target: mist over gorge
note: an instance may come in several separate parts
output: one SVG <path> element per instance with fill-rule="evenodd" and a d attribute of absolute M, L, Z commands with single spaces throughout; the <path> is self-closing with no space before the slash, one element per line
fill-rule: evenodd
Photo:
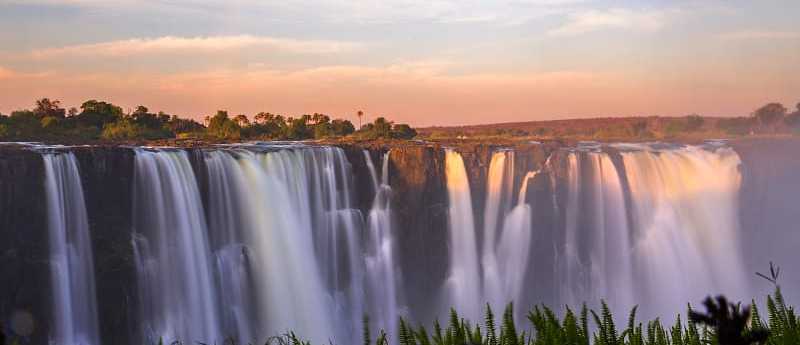
<path fill-rule="evenodd" d="M 746 301 L 770 290 L 752 274 L 772 261 L 788 266 L 795 261 L 800 240 L 794 220 L 800 208 L 794 200 L 800 191 L 799 140 L 774 138 L 683 144 L 518 143 L 513 145 L 469 144 L 447 146 L 409 142 L 397 145 L 334 145 L 260 143 L 179 148 L 12 145 L 0 145 L 0 277 L 21 277 L 14 283 L 0 286 L 0 322 L 22 314 L 32 317 L 35 342 L 136 344 L 159 339 L 218 342 L 230 337 L 249 342 L 292 329 L 318 344 L 329 339 L 339 344 L 359 342 L 362 315 L 368 314 L 373 327 L 394 334 L 398 314 L 418 323 L 446 317 L 450 307 L 477 321 L 487 301 L 497 309 L 513 300 L 521 312 L 538 303 L 554 306 L 607 301 L 614 310 L 625 311 L 637 303 L 646 317 L 670 317 L 709 294 L 721 293 Z M 798 299 L 800 276 L 785 274 L 786 299 Z"/>

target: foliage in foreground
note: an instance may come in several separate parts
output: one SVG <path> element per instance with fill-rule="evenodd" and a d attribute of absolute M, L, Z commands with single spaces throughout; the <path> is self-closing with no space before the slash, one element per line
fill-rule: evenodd
<path fill-rule="evenodd" d="M 766 298 L 767 315 L 763 318 L 755 303 L 747 307 L 727 302 L 724 297 L 708 298 L 704 303 L 707 313 L 695 312 L 689 305 L 688 318 L 684 323 L 679 314 L 671 326 L 657 319 L 644 323 L 636 320 L 637 306 L 630 311 L 624 328 L 617 328 L 612 313 L 604 301 L 599 312 L 587 308 L 585 304 L 577 312 L 567 307 L 562 318 L 547 306 L 537 306 L 526 315 L 529 330 L 519 330 L 513 316 L 513 305 L 509 304 L 498 320 L 487 303 L 483 325 L 473 324 L 458 315 L 455 310 L 451 309 L 448 322 L 444 327 L 437 320 L 430 329 L 423 326 L 414 327 L 400 317 L 397 339 L 391 339 L 382 329 L 374 339 L 370 335 L 368 317 L 363 320 L 363 345 L 541 345 L 745 345 L 754 344 L 781 345 L 800 344 L 800 323 L 794 309 L 786 305 L 780 287 L 776 286 L 775 292 Z M 266 339 L 263 345 L 312 345 L 292 332 Z M 0 345 L 17 344 L 12 338 L 7 344 L 4 335 L 0 331 Z M 221 345 L 238 345 L 233 339 L 226 341 Z M 180 345 L 180 342 L 173 342 L 169 345 Z M 157 345 L 168 344 L 161 341 Z"/>
<path fill-rule="evenodd" d="M 778 282 L 780 269 L 770 263 L 770 274 L 755 273 L 773 284 L 776 290 L 766 298 L 766 317 L 762 316 L 754 299 L 749 306 L 731 303 L 724 297 L 708 298 L 704 301 L 705 313 L 694 310 L 688 305 L 688 319 L 684 323 L 679 313 L 671 326 L 665 324 L 658 318 L 645 323 L 636 320 L 638 306 L 629 311 L 625 328 L 617 329 L 611 310 L 603 300 L 599 312 L 591 310 L 584 303 L 577 313 L 567 305 L 562 318 L 546 305 L 537 306 L 527 313 L 528 330 L 519 330 L 514 319 L 513 304 L 508 304 L 500 318 L 496 318 L 490 304 L 486 305 L 483 325 L 469 321 L 459 316 L 456 310 L 451 308 L 448 323 L 444 327 L 436 320 L 430 330 L 421 324 L 416 328 L 400 316 L 397 339 L 390 339 L 385 330 L 380 330 L 376 338 L 372 340 L 368 316 L 364 316 L 362 323 L 362 345 L 387 345 L 391 344 L 408 345 L 748 345 L 753 344 L 776 345 L 800 345 L 800 320 L 793 307 L 787 305 Z M 311 345 L 292 331 L 280 336 L 269 337 L 263 345 Z M 18 345 L 18 339 L 7 339 L 0 326 L 0 345 Z M 221 345 L 234 345 L 239 344 L 233 339 L 228 339 Z M 178 340 L 169 345 L 182 345 Z M 162 340 L 157 345 L 165 345 Z"/>
<path fill-rule="evenodd" d="M 555 311 L 545 306 L 537 306 L 526 315 L 529 330 L 520 330 L 513 317 L 513 305 L 509 304 L 498 319 L 487 303 L 483 324 L 473 324 L 458 315 L 455 310 L 451 309 L 448 321 L 444 326 L 437 321 L 429 329 L 422 325 L 414 327 L 403 318 L 399 319 L 399 329 L 396 339 L 392 339 L 382 330 L 372 339 L 368 318 L 363 318 L 363 345 L 568 345 L 744 345 L 755 344 L 778 345 L 800 344 L 800 325 L 794 309 L 785 304 L 780 288 L 776 286 L 775 292 L 767 298 L 767 317 L 763 319 L 754 302 L 750 307 L 729 303 L 724 297 L 708 298 L 704 303 L 707 313 L 695 312 L 689 305 L 688 318 L 685 322 L 679 314 L 672 325 L 668 325 L 657 319 L 644 323 L 636 320 L 637 306 L 630 311 L 624 328 L 618 328 L 607 304 L 603 302 L 599 311 L 589 309 L 585 304 L 578 311 L 567 307 L 562 318 Z M 302 340 L 294 332 L 266 340 L 265 345 L 312 345 L 307 341 Z M 223 345 L 236 345 L 232 339 Z"/>

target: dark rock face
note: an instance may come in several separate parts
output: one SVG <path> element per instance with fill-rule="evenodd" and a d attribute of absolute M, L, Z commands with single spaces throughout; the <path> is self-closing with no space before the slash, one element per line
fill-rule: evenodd
<path fill-rule="evenodd" d="M 79 147 L 72 150 L 78 158 L 95 258 L 95 275 L 101 338 L 104 343 L 124 344 L 135 339 L 136 291 L 136 271 L 131 243 L 132 229 L 131 217 L 133 196 L 133 150 L 124 148 L 92 147 Z"/>
<path fill-rule="evenodd" d="M 409 307 L 420 315 L 430 315 L 438 306 L 433 303 L 441 289 L 446 275 L 448 255 L 447 246 L 447 196 L 444 165 L 444 152 L 436 148 L 424 146 L 414 146 L 393 149 L 390 154 L 390 182 L 393 193 L 392 204 L 395 220 L 398 252 L 404 291 L 415 296 L 405 296 L 410 301 L 415 301 Z"/>
<path fill-rule="evenodd" d="M 4 327 L 4 331 L 11 336 L 26 336 L 33 343 L 46 344 L 50 320 L 49 314 L 51 299 L 47 288 L 50 284 L 47 224 L 47 209 L 44 184 L 44 167 L 42 157 L 37 153 L 21 147 L 0 146 L 0 282 L 0 327 Z M 15 316 L 32 317 L 32 329 L 19 330 L 9 324 Z M 25 331 L 33 332 L 27 335 Z"/>

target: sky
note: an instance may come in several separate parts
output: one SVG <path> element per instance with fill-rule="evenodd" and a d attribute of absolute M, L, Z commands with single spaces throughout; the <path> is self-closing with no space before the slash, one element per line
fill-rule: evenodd
<path fill-rule="evenodd" d="M 307 0 L 260 1 L 256 0 L 0 0 L 0 113 L 31 107 L 37 98 L 60 99 L 65 106 L 77 106 L 89 99 L 106 100 L 130 110 L 141 104 L 155 110 L 200 119 L 220 109 L 251 115 L 263 111 L 293 116 L 318 112 L 354 120 L 359 109 L 370 118 L 381 116 L 418 126 L 469 124 L 612 116 L 679 116 L 694 113 L 710 116 L 741 116 L 768 102 L 781 102 L 791 109 L 800 99 L 800 1 L 714 1 L 448 0 L 357 1 Z"/>

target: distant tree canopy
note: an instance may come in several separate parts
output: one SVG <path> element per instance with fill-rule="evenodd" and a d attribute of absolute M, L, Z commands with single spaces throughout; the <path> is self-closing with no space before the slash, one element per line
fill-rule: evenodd
<path fill-rule="evenodd" d="M 226 110 L 219 110 L 213 115 L 205 117 L 205 126 L 195 121 L 160 112 L 152 112 L 143 104 L 126 114 L 121 107 L 104 101 L 90 100 L 85 102 L 78 108 L 63 109 L 60 101 L 43 98 L 38 100 L 32 110 L 17 110 L 8 115 L 0 114 L 0 140 L 53 140 L 60 141 L 111 140 L 151 140 L 175 138 L 218 139 L 227 140 L 251 139 L 260 140 L 296 140 L 336 138 L 356 135 L 356 138 L 389 138 L 406 139 L 416 137 L 416 130 L 402 123 L 396 125 L 382 117 L 358 131 L 350 121 L 343 119 L 333 119 L 329 116 L 321 113 L 308 114 L 297 117 L 287 117 L 262 111 L 251 118 L 243 114 L 231 117 Z"/>
<path fill-rule="evenodd" d="M 373 123 L 369 123 L 365 125 L 354 134 L 359 138 L 368 140 L 381 139 L 413 139 L 417 134 L 417 132 L 407 124 L 395 124 L 392 122 L 387 120 L 383 117 L 377 117 Z"/>
<path fill-rule="evenodd" d="M 779 103 L 769 103 L 756 110 L 753 114 L 753 116 L 762 128 L 762 131 L 768 131 L 773 132 L 777 131 L 777 126 L 783 123 L 788 109 Z"/>

